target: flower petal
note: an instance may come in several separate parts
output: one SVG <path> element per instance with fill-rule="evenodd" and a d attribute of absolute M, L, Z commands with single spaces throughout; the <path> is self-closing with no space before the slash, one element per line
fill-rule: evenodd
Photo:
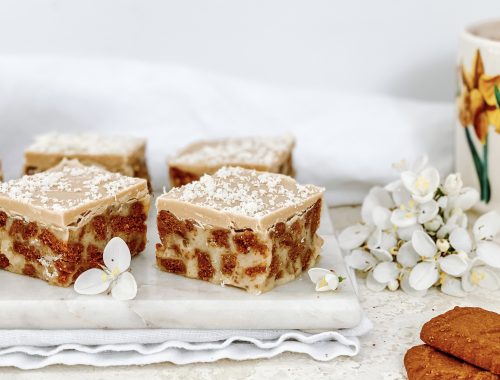
<path fill-rule="evenodd" d="M 440 265 L 441 270 L 447 274 L 453 276 L 458 277 L 463 275 L 466 271 L 468 267 L 467 261 L 458 254 L 452 254 L 445 257 L 441 257 L 438 261 Z"/>
<path fill-rule="evenodd" d="M 92 268 L 80 274 L 74 284 L 74 289 L 77 293 L 85 295 L 93 295 L 101 293 L 107 291 L 112 280 L 103 270 L 96 268 Z"/>
<path fill-rule="evenodd" d="M 476 251 L 477 257 L 481 259 L 484 263 L 492 267 L 496 268 L 500 268 L 500 246 L 495 243 L 487 241 L 483 241 L 478 243 Z"/>
<path fill-rule="evenodd" d="M 418 262 L 421 258 L 419 254 L 415 251 L 411 242 L 405 242 L 400 248 L 397 255 L 397 261 L 404 267 L 409 268 L 413 268 Z"/>
<path fill-rule="evenodd" d="M 113 283 L 111 291 L 111 295 L 116 299 L 122 301 L 134 299 L 137 294 L 137 284 L 135 279 L 133 275 L 129 272 L 122 272 L 119 276 Z"/>
<path fill-rule="evenodd" d="M 427 165 L 429 160 L 427 155 L 423 155 L 419 157 L 412 163 L 411 170 L 412 171 L 416 173 L 419 173 L 425 169 Z"/>
<path fill-rule="evenodd" d="M 367 244 L 368 248 L 373 249 L 378 249 L 381 247 L 382 241 L 382 230 L 381 230 L 377 228 L 372 233 L 369 238 L 368 237 Z"/>
<path fill-rule="evenodd" d="M 450 243 L 453 248 L 458 251 L 463 251 L 469 253 L 472 248 L 472 241 L 466 229 L 461 227 L 456 228 L 450 233 L 449 240 Z"/>
<path fill-rule="evenodd" d="M 369 272 L 368 273 L 366 280 L 366 284 L 367 288 L 373 291 L 377 291 L 375 292 L 381 291 L 385 289 L 386 285 L 385 283 L 381 283 L 375 280 L 373 276 L 373 270 Z"/>
<path fill-rule="evenodd" d="M 446 294 L 457 297 L 464 297 L 466 296 L 466 292 L 462 289 L 462 285 L 460 279 L 454 277 L 448 276 L 447 275 L 441 286 L 441 291 Z"/>
<path fill-rule="evenodd" d="M 421 225 L 422 224 L 426 223 L 433 219 L 437 216 L 439 211 L 439 207 L 436 201 L 432 200 L 430 201 L 420 205 L 419 210 L 418 221 Z"/>
<path fill-rule="evenodd" d="M 327 283 L 330 290 L 335 290 L 338 288 L 340 281 L 339 282 L 339 277 L 335 274 L 332 273 L 328 275 L 327 274 L 326 279 Z"/>
<path fill-rule="evenodd" d="M 403 228 L 410 227 L 416 224 L 417 222 L 417 215 L 416 213 L 398 208 L 393 211 L 391 217 L 391 223 L 398 227 Z"/>
<path fill-rule="evenodd" d="M 427 291 L 427 289 L 421 290 L 416 290 L 410 286 L 409 281 L 409 273 L 405 273 L 402 278 L 400 284 L 401 289 L 407 294 L 416 297 L 422 297 L 426 295 Z"/>
<path fill-rule="evenodd" d="M 400 186 L 392 191 L 392 195 L 394 202 L 396 206 L 399 206 L 403 204 L 408 204 L 408 203 L 411 199 L 411 193 L 402 185 L 401 181 L 398 181 Z"/>
<path fill-rule="evenodd" d="M 361 215 L 364 222 L 368 224 L 373 225 L 372 212 L 375 207 L 380 206 L 387 208 L 392 208 L 394 205 L 391 195 L 387 190 L 381 187 L 373 187 L 369 192 L 363 202 L 361 210 Z"/>
<path fill-rule="evenodd" d="M 379 261 L 385 262 L 389 262 L 393 261 L 393 258 L 391 253 L 384 249 L 373 249 L 369 252 Z"/>
<path fill-rule="evenodd" d="M 421 262 L 416 265 L 411 271 L 409 278 L 409 283 L 412 288 L 416 290 L 424 290 L 428 289 L 434 285 L 439 278 L 439 273 L 437 268 L 435 262 Z"/>
<path fill-rule="evenodd" d="M 454 197 L 449 197 L 450 201 L 448 207 L 453 208 L 457 208 L 466 211 L 473 207 L 479 200 L 479 193 L 474 189 L 469 187 L 465 187 L 460 190 L 458 195 Z"/>
<path fill-rule="evenodd" d="M 412 236 L 412 243 L 413 247 L 418 254 L 423 257 L 433 257 L 437 251 L 437 248 L 435 243 L 430 236 L 426 233 L 422 231 L 415 231 Z"/>
<path fill-rule="evenodd" d="M 498 275 L 494 271 L 489 268 L 485 266 L 479 266 L 471 270 L 471 278 L 475 280 L 480 287 L 492 291 L 494 291 L 500 288 L 500 279 Z"/>
<path fill-rule="evenodd" d="M 388 283 L 397 279 L 399 274 L 399 270 L 395 262 L 382 262 L 375 267 L 373 271 L 373 277 L 377 282 L 382 283 Z"/>
<path fill-rule="evenodd" d="M 348 227 L 341 232 L 338 237 L 338 241 L 341 248 L 345 250 L 351 250 L 359 247 L 366 241 L 370 234 L 372 228 L 366 225 L 360 224 L 355 224 L 355 225 Z"/>
<path fill-rule="evenodd" d="M 388 209 L 384 207 L 380 206 L 376 206 L 373 210 L 372 215 L 372 219 L 375 226 L 383 230 L 392 228 L 392 224 L 390 220 L 391 216 L 391 211 Z"/>
<path fill-rule="evenodd" d="M 377 264 L 377 259 L 373 255 L 366 251 L 361 249 L 357 249 L 352 251 L 350 255 L 345 256 L 344 260 L 347 265 L 352 268 L 359 270 L 365 271 L 373 267 Z M 308 270 L 311 271 L 312 269 Z M 317 281 L 312 281 L 315 282 Z"/>
<path fill-rule="evenodd" d="M 473 229 L 473 233 L 476 240 L 490 240 L 496 235 L 500 232 L 500 215 L 495 211 L 491 211 L 481 216 L 480 216 L 474 224 Z"/>
<path fill-rule="evenodd" d="M 422 226 L 418 224 L 414 224 L 414 225 L 407 227 L 398 228 L 397 230 L 397 234 L 399 238 L 405 241 L 410 241 L 414 232 L 417 231 L 423 231 L 423 227 Z"/>
<path fill-rule="evenodd" d="M 331 271 L 323 268 L 312 268 L 308 270 L 308 274 L 311 281 L 315 284 L 316 284 L 326 276 L 333 273 Z"/>
<path fill-rule="evenodd" d="M 130 251 L 127 245 L 124 240 L 118 237 L 113 237 L 107 244 L 104 249 L 103 256 L 103 260 L 107 268 L 113 273 L 122 273 L 127 271 L 130 266 L 131 260 L 131 256 Z"/>

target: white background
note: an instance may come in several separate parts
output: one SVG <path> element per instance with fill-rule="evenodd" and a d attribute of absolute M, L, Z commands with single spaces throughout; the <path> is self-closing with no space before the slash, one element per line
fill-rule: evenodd
<path fill-rule="evenodd" d="M 441 0 L 398 1 L 394 0 L 309 1 L 291 0 L 244 1 L 226 0 L 209 1 L 203 0 L 162 1 L 158 0 L 0 0 L 0 54 L 27 54 L 122 57 L 183 64 L 256 80 L 294 86 L 325 89 L 349 89 L 361 92 L 373 91 L 431 100 L 451 100 L 455 91 L 454 67 L 459 32 L 467 24 L 481 19 L 500 17 L 500 0 L 469 1 Z"/>

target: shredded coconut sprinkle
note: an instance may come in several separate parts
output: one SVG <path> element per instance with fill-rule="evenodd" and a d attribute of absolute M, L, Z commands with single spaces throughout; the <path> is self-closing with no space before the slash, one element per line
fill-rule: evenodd
<path fill-rule="evenodd" d="M 145 140 L 138 138 L 127 136 L 106 136 L 93 133 L 73 134 L 53 133 L 36 136 L 34 143 L 26 150 L 30 152 L 44 153 L 63 154 L 67 155 L 90 154 L 100 155 L 105 154 L 128 155 L 140 148 L 145 144 Z"/>
<path fill-rule="evenodd" d="M 27 204 L 49 210 L 64 212 L 104 198 L 113 197 L 142 180 L 135 178 L 127 177 L 117 173 L 112 173 L 95 166 L 85 166 L 74 160 L 69 161 L 65 160 L 56 167 L 48 171 L 6 182 L 0 184 L 0 197 L 4 197 Z"/>
<path fill-rule="evenodd" d="M 280 162 L 286 154 L 290 153 L 294 143 L 293 137 L 286 135 L 277 137 L 255 137 L 227 139 L 216 141 L 211 141 L 196 143 L 190 146 L 171 162 L 172 164 L 201 165 L 205 166 L 234 165 L 266 165 L 271 166 Z"/>
<path fill-rule="evenodd" d="M 242 215 L 254 218 L 260 218 L 282 208 L 293 207 L 303 203 L 307 199 L 321 192 L 325 189 L 312 185 L 299 185 L 293 178 L 282 175 L 234 167 L 223 167 L 213 175 L 204 175 L 200 180 L 181 187 L 172 189 L 165 197 L 177 199 L 183 202 L 190 203 L 224 212 Z"/>

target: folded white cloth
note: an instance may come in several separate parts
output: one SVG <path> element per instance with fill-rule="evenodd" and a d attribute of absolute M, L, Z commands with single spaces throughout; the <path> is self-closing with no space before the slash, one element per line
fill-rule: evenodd
<path fill-rule="evenodd" d="M 365 316 L 356 328 L 314 333 L 310 332 L 289 330 L 222 330 L 216 331 L 192 330 L 0 330 L 0 366 L 12 366 L 24 369 L 35 369 L 55 364 L 104 366 L 121 365 L 141 365 L 164 362 L 183 364 L 198 362 L 211 362 L 223 359 L 243 360 L 252 359 L 269 358 L 284 352 L 304 353 L 319 361 L 328 361 L 342 355 L 353 356 L 359 352 L 360 344 L 358 337 L 364 335 L 372 328 L 372 323 Z"/>
<path fill-rule="evenodd" d="M 291 132 L 297 137 L 295 161 L 299 181 L 326 186 L 328 204 L 351 204 L 360 202 L 371 186 L 389 182 L 395 175 L 390 164 L 403 158 L 411 160 L 427 152 L 433 163 L 445 174 L 452 169 L 453 145 L 453 105 L 449 103 L 434 103 L 400 99 L 365 93 L 361 87 L 350 93 L 299 90 L 261 85 L 181 67 L 112 60 L 86 60 L 50 57 L 0 57 L 0 128 L 3 136 L 0 140 L 0 153 L 8 179 L 19 175 L 23 149 L 36 134 L 52 130 L 65 131 L 101 131 L 109 134 L 124 133 L 148 137 L 149 143 L 149 160 L 154 187 L 160 190 L 166 183 L 165 158 L 192 140 L 228 136 L 263 135 Z"/>

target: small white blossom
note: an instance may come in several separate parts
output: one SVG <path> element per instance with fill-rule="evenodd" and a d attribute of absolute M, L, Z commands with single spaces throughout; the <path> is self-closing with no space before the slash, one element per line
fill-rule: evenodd
<path fill-rule="evenodd" d="M 88 270 L 82 273 L 77 279 L 74 285 L 74 289 L 77 293 L 85 295 L 96 295 L 108 291 L 111 287 L 111 295 L 118 300 L 129 300 L 135 298 L 137 291 L 137 284 L 132 274 L 128 271 L 131 261 L 131 256 L 130 251 L 125 241 L 118 237 L 114 237 L 109 241 L 104 250 L 103 255 L 103 260 L 105 265 L 102 269 L 94 268 Z"/>
<path fill-rule="evenodd" d="M 333 271 L 321 268 L 311 268 L 308 272 L 311 281 L 316 285 L 315 290 L 319 292 L 329 291 L 333 291 L 337 289 L 339 285 L 344 279 L 343 277 L 339 276 Z"/>

